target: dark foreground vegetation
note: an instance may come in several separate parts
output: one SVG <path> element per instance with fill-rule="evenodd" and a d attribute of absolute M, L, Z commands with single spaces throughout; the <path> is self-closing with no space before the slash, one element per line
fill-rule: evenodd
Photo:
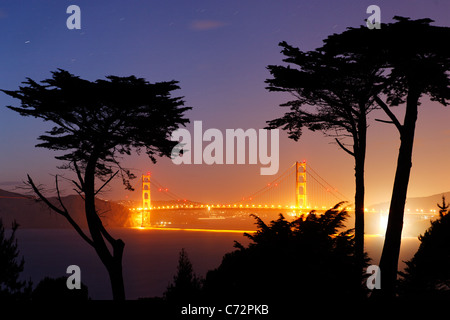
<path fill-rule="evenodd" d="M 351 300 L 364 304 L 379 301 L 373 298 L 373 291 L 368 289 L 366 282 L 369 274 L 358 275 L 354 249 L 354 229 L 346 229 L 345 224 L 348 213 L 338 205 L 322 214 L 312 212 L 293 221 L 288 221 L 280 214 L 279 218 L 267 224 L 254 214 L 258 230 L 252 234 L 245 234 L 251 241 L 247 247 L 235 241 L 235 250 L 224 255 L 222 262 L 218 267 L 208 272 L 204 278 L 197 275 L 185 249 L 180 250 L 177 271 L 162 297 L 144 297 L 135 302 L 136 310 L 152 310 L 152 314 L 162 314 L 168 319 L 184 317 L 182 310 L 187 307 L 205 306 L 224 308 L 228 305 L 267 305 L 271 315 L 288 314 L 299 314 L 308 306 L 316 306 L 321 301 L 327 301 L 331 304 L 343 304 Z M 448 205 L 443 197 L 439 217 L 423 235 L 419 236 L 420 246 L 413 258 L 407 262 L 407 268 L 401 273 L 396 300 L 425 299 L 450 299 L 450 220 Z M 67 277 L 42 279 L 34 288 L 32 282 L 19 280 L 25 262 L 18 250 L 15 234 L 17 225 L 11 230 L 6 230 L 0 220 L 0 290 L 2 301 L 61 302 L 79 303 L 90 299 L 87 286 L 81 283 L 81 290 L 68 290 L 66 284 Z M 219 315 L 216 310 L 215 319 L 226 318 L 225 310 Z M 365 253 L 365 269 L 371 261 Z M 260 308 L 250 312 L 264 312 Z"/>

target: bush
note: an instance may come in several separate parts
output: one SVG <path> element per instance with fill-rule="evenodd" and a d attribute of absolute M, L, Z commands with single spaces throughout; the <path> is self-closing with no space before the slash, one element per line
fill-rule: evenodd
<path fill-rule="evenodd" d="M 39 301 L 78 301 L 89 300 L 88 293 L 88 288 L 85 284 L 81 283 L 81 289 L 68 289 L 66 282 L 68 277 L 61 276 L 63 277 L 54 278 L 46 277 L 38 283 L 32 294 L 32 300 Z"/>
<path fill-rule="evenodd" d="M 424 234 L 419 236 L 420 246 L 412 259 L 406 262 L 407 267 L 404 272 L 400 272 L 402 278 L 399 284 L 399 292 L 402 297 L 406 298 L 421 299 L 450 298 L 450 216 L 448 213 L 448 206 L 445 201 L 444 196 L 442 205 L 437 205 L 440 209 L 440 215 L 438 219 L 431 222 L 431 225 Z"/>
<path fill-rule="evenodd" d="M 289 223 L 281 213 L 279 218 L 267 225 L 259 218 L 254 215 L 259 230 L 254 234 L 244 234 L 252 241 L 247 248 L 235 241 L 236 250 L 225 255 L 221 264 L 217 269 L 208 272 L 204 286 L 205 296 L 215 300 L 228 301 L 233 298 L 241 300 L 252 300 L 258 302 L 268 301 L 329 298 L 331 299 L 356 297 L 362 286 L 358 283 L 357 270 L 354 255 L 354 238 L 353 229 L 341 231 L 348 214 L 337 206 L 321 214 L 313 212 Z"/>
<path fill-rule="evenodd" d="M 9 237 L 5 237 L 5 231 L 2 220 L 0 218 L 0 301 L 9 300 L 28 300 L 30 297 L 32 285 L 32 281 L 19 281 L 19 277 L 24 267 L 24 258 L 18 261 L 19 252 L 16 237 L 15 239 L 15 234 L 19 225 L 14 221 L 12 225 L 12 231 Z"/>

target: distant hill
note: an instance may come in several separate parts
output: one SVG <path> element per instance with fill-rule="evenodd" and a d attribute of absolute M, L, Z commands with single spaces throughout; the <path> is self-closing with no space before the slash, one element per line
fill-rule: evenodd
<path fill-rule="evenodd" d="M 407 198 L 405 209 L 408 210 L 408 209 L 412 212 L 416 212 L 416 209 L 421 210 L 421 208 L 425 212 L 432 210 L 440 210 L 437 206 L 438 203 L 441 204 L 443 194 L 446 198 L 446 202 L 450 202 L 450 190 L 449 192 L 445 192 L 424 197 L 419 197 Z M 381 203 L 373 205 L 368 208 L 373 209 L 377 211 L 382 210 L 384 211 L 389 210 L 389 202 L 384 202 L 386 203 Z"/>
<path fill-rule="evenodd" d="M 18 222 L 22 228 L 71 228 L 70 224 L 65 220 L 67 219 L 52 211 L 44 204 L 35 200 L 31 197 L 21 194 L 7 191 L 0 189 L 0 219 L 2 219 L 5 227 L 9 228 L 14 220 Z M 96 202 L 97 209 L 105 226 L 110 227 L 126 227 L 133 226 L 132 217 L 130 211 L 122 205 L 113 202 L 97 199 Z M 87 228 L 87 224 L 84 212 L 84 201 L 77 195 L 70 195 L 62 198 L 64 204 L 75 221 L 79 224 L 81 228 Z M 56 198 L 49 198 L 53 203 L 57 203 Z"/>

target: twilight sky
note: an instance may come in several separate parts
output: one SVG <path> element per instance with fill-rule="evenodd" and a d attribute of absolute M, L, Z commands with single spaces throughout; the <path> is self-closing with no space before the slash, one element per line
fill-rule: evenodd
<path fill-rule="evenodd" d="M 143 77 L 152 82 L 178 79 L 181 89 L 173 94 L 184 97 L 187 106 L 194 108 L 185 115 L 192 121 L 187 128 L 192 132 L 193 120 L 203 120 L 203 129 L 263 128 L 266 121 L 282 115 L 284 110 L 277 106 L 291 97 L 280 93 L 270 93 L 265 90 L 264 80 L 271 76 L 265 67 L 270 64 L 281 64 L 279 41 L 285 41 L 304 50 L 316 49 L 328 35 L 361 25 L 368 16 L 365 9 L 372 4 L 380 5 L 382 22 L 389 22 L 394 15 L 408 16 L 415 19 L 428 17 L 435 20 L 435 25 L 450 26 L 450 2 L 442 0 L 358 1 L 300 1 L 234 1 L 140 1 L 136 0 L 86 1 L 24 1 L 2 0 L 0 4 L 0 88 L 14 90 L 27 76 L 38 81 L 50 77 L 50 72 L 60 68 L 91 81 L 110 75 Z M 252 193 L 271 181 L 275 176 L 260 176 L 260 165 L 174 165 L 170 159 L 160 159 L 155 166 L 143 155 L 126 158 L 122 163 L 139 175 L 150 170 L 156 179 L 184 197 L 199 201 L 230 202 Z M 38 119 L 25 118 L 3 107 L 20 103 L 2 93 L 0 97 L 0 189 L 12 190 L 23 181 L 28 173 L 38 182 L 51 187 L 53 180 L 52 174 L 63 172 L 55 167 L 60 164 L 54 157 L 57 153 L 35 148 L 37 137 L 51 126 Z M 423 97 L 419 111 L 409 196 L 425 196 L 450 190 L 450 110 Z M 305 132 L 299 142 L 290 141 L 284 132 L 280 132 L 280 173 L 295 161 L 304 159 L 329 182 L 351 198 L 354 192 L 353 159 L 321 133 Z M 393 126 L 372 121 L 378 117 L 385 118 L 381 113 L 373 112 L 370 117 L 366 170 L 366 204 L 389 201 L 393 183 L 399 140 L 398 134 Z M 125 192 L 118 178 L 102 196 L 109 199 L 139 198 L 139 192 Z M 68 30 L 66 7 L 76 3 L 81 9 L 81 30 Z M 394 112 L 402 115 L 402 106 Z M 133 184 L 140 190 L 138 179 Z"/>

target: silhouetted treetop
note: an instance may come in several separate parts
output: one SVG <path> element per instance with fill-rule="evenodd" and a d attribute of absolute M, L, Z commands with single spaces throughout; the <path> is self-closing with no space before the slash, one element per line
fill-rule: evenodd
<path fill-rule="evenodd" d="M 449 204 L 446 202 L 444 194 L 442 197 L 442 204 L 437 204 L 438 208 L 440 209 L 439 212 L 441 219 L 445 214 L 446 216 L 448 214 Z"/>
<path fill-rule="evenodd" d="M 302 133 L 301 128 L 306 127 L 313 131 L 319 130 L 339 137 L 349 133 L 357 137 L 358 133 L 358 121 L 373 109 L 373 96 L 381 90 L 379 84 L 382 80 L 381 73 L 378 66 L 369 64 L 355 63 L 346 57 L 334 56 L 320 48 L 313 51 L 304 52 L 297 48 L 291 46 L 285 42 L 281 42 L 282 52 L 286 58 L 282 60 L 290 65 L 285 66 L 271 65 L 267 67 L 274 78 L 266 80 L 268 90 L 274 92 L 289 92 L 294 99 L 279 106 L 290 107 L 291 111 L 286 113 L 283 117 L 274 120 L 268 121 L 269 128 L 281 127 L 289 133 L 289 137 L 295 140 L 299 139 Z"/>
<path fill-rule="evenodd" d="M 15 234 L 19 225 L 14 221 L 12 225 L 12 231 L 8 238 L 5 234 L 5 229 L 2 221 L 0 218 L 0 301 L 25 300 L 29 300 L 31 296 L 32 285 L 32 281 L 20 281 L 19 277 L 24 268 L 24 258 L 18 259 L 19 253 L 17 241 Z"/>
<path fill-rule="evenodd" d="M 173 283 L 168 286 L 164 294 L 164 298 L 171 303 L 183 303 L 197 299 L 199 295 L 201 287 L 201 280 L 194 272 L 192 264 L 185 249 L 183 247 L 179 254 L 179 256 L 177 268 L 177 272 L 173 279 Z"/>
<path fill-rule="evenodd" d="M 53 128 L 37 139 L 43 141 L 36 146 L 65 152 L 55 158 L 71 163 L 76 162 L 83 168 L 88 162 L 97 160 L 96 168 L 98 176 L 112 173 L 112 167 L 120 167 L 116 154 L 130 154 L 133 149 L 139 152 L 144 149 L 148 156 L 155 162 L 155 156 L 168 156 L 176 143 L 169 140 L 171 133 L 181 125 L 185 125 L 189 120 L 183 117 L 183 113 L 192 108 L 183 106 L 184 102 L 181 97 L 172 97 L 171 92 L 179 88 L 176 81 L 150 83 L 143 78 L 107 76 L 105 80 L 88 81 L 75 76 L 64 70 L 52 71 L 52 78 L 44 80 L 39 83 L 29 78 L 15 91 L 1 90 L 7 94 L 22 101 L 20 107 L 7 107 L 25 116 L 33 116 L 56 124 Z M 129 171 L 123 170 L 128 178 L 134 177 Z"/>
<path fill-rule="evenodd" d="M 428 18 L 415 20 L 404 17 L 394 16 L 395 23 L 382 24 L 380 29 L 369 30 L 367 27 L 351 28 L 341 34 L 334 34 L 325 39 L 323 49 L 331 53 L 356 61 L 363 57 L 367 61 L 387 68 L 385 73 L 386 79 L 384 92 L 387 96 L 387 103 L 392 106 L 404 103 L 409 87 L 423 94 L 428 94 L 431 100 L 447 105 L 450 98 L 450 81 L 447 72 L 450 68 L 450 48 L 447 41 L 450 37 L 450 28 L 430 25 L 434 21 Z"/>

